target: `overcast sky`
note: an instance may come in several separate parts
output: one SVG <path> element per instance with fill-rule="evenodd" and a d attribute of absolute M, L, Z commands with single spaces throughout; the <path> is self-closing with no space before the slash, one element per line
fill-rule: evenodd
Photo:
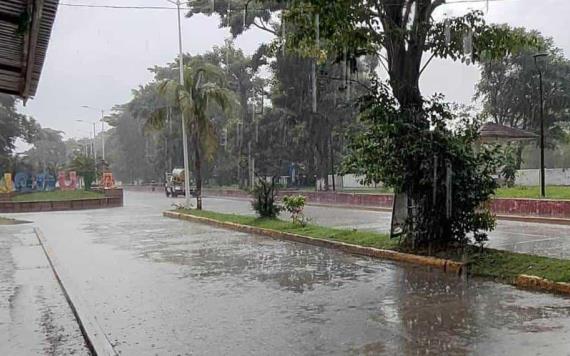
<path fill-rule="evenodd" d="M 162 65 L 172 60 L 177 54 L 177 34 L 176 11 L 170 10 L 102 9 L 69 7 L 64 4 L 129 5 L 170 5 L 166 0 L 60 0 L 63 4 L 59 8 L 42 76 L 35 99 L 29 101 L 23 112 L 36 118 L 43 126 L 65 131 L 67 137 L 87 136 L 93 127 L 75 120 L 94 121 L 100 118 L 98 111 L 80 108 L 84 105 L 106 110 L 130 100 L 132 89 L 149 81 L 152 77 L 147 69 L 155 64 Z M 567 20 L 570 10 L 570 0 L 502 0 L 490 3 L 486 17 L 489 22 L 497 22 L 536 29 L 554 38 L 557 45 L 570 54 L 570 38 Z M 470 103 L 473 95 L 473 89 L 479 75 L 476 67 L 444 61 L 434 61 L 422 78 L 422 93 L 428 95 L 437 92 L 445 94 L 450 101 Z M 228 31 L 218 29 L 218 17 L 195 16 L 190 19 L 183 19 L 183 51 L 193 54 L 206 52 L 215 45 L 221 45 L 228 36 Z M 236 40 L 236 44 L 247 53 L 252 53 L 261 43 L 271 40 L 266 33 L 252 30 Z M 466 11 L 466 5 L 445 5 L 438 14 L 458 15 Z M 485 3 L 468 6 L 485 10 Z"/>

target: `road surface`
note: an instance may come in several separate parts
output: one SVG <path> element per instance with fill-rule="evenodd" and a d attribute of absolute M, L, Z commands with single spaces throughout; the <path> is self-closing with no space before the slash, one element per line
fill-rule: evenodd
<path fill-rule="evenodd" d="M 61 264 L 72 279 L 72 289 L 80 294 L 117 351 L 125 355 L 184 355 L 188 354 L 277 355 L 383 354 L 512 355 L 570 355 L 570 298 L 521 290 L 502 284 L 476 279 L 462 279 L 424 268 L 347 255 L 337 251 L 245 234 L 162 217 L 160 213 L 174 202 L 158 194 L 126 192 L 126 207 L 117 209 L 17 215 L 22 219 L 35 221 L 19 229 L 40 228 Z M 386 214 L 340 209 L 308 208 L 318 223 L 376 229 L 381 229 Z M 205 199 L 205 207 L 222 211 L 248 211 L 247 203 L 235 200 Z M 0 227 L 0 235 L 7 236 L 4 228 Z"/>

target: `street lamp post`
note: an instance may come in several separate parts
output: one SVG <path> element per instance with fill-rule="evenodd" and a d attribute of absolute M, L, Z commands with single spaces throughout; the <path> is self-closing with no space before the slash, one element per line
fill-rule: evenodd
<path fill-rule="evenodd" d="M 537 59 L 546 57 L 548 55 L 545 53 L 540 53 L 533 56 L 535 65 L 539 75 L 539 83 L 540 105 L 540 192 L 541 198 L 546 198 L 545 185 L 545 165 L 544 152 L 545 148 L 544 121 L 544 109 L 543 86 L 543 80 L 542 71 L 538 63 Z"/>
<path fill-rule="evenodd" d="M 188 209 L 190 206 L 190 191 L 189 156 L 187 142 L 187 136 L 185 120 L 184 115 L 184 111 L 180 109 L 181 113 L 182 129 L 183 153 L 184 159 L 185 191 L 185 204 Z M 182 39 L 181 16 L 181 4 L 180 0 L 166 0 L 177 6 L 177 11 L 178 33 L 179 55 L 179 75 L 180 85 L 184 87 L 184 73 L 183 58 Z"/>
<path fill-rule="evenodd" d="M 99 109 L 91 106 L 83 105 L 82 108 L 100 111 L 101 113 L 101 120 L 100 118 L 101 126 L 101 133 L 102 153 L 102 159 L 104 162 L 105 158 L 105 139 L 104 128 L 105 130 L 104 124 L 104 120 L 105 112 L 103 109 Z"/>
<path fill-rule="evenodd" d="M 91 147 L 92 154 L 94 159 L 96 159 L 95 145 L 96 131 L 96 122 L 91 122 L 83 120 L 77 120 L 75 121 L 84 123 L 91 124 L 93 125 L 93 138 L 91 143 L 92 149 Z"/>

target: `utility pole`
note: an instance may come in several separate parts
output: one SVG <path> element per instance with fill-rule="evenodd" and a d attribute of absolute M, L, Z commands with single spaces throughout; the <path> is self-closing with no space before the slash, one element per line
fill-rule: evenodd
<path fill-rule="evenodd" d="M 334 156 L 333 139 L 333 135 L 331 131 L 330 140 L 330 158 L 331 164 L 332 182 L 332 186 L 333 192 L 336 191 L 335 175 Z"/>
<path fill-rule="evenodd" d="M 252 151 L 251 144 L 252 142 L 251 135 L 250 133 L 250 138 L 248 144 L 248 162 L 249 174 L 250 188 L 253 189 L 255 184 L 254 183 L 255 178 L 254 175 L 254 170 L 255 160 L 252 156 Z M 251 129 L 255 123 L 255 113 L 256 108 L 255 103 L 255 88 L 252 88 L 252 118 L 250 128 L 250 132 L 251 134 Z"/>
<path fill-rule="evenodd" d="M 93 107 L 85 105 L 80 106 L 86 109 L 96 110 L 101 112 L 101 120 L 100 118 L 101 126 L 101 134 L 102 154 L 102 159 L 104 162 L 105 158 L 105 130 L 104 121 L 105 111 L 102 109 L 100 109 Z"/>
<path fill-rule="evenodd" d="M 187 139 L 186 124 L 183 110 L 181 110 L 182 138 L 184 161 L 185 189 L 185 202 L 186 208 L 190 208 L 190 185 L 189 162 L 188 143 Z M 176 2 L 169 0 L 169 2 L 176 4 L 177 8 L 177 13 L 179 52 L 179 75 L 180 85 L 184 87 L 184 71 L 183 58 L 182 39 L 181 16 L 181 4 L 180 0 L 176 0 Z M 198 193 L 197 200 L 199 206 L 201 203 L 201 199 L 200 192 L 196 192 Z"/>
<path fill-rule="evenodd" d="M 95 140 L 96 138 L 96 124 L 94 121 L 93 126 L 93 138 L 92 142 L 93 158 L 96 160 Z"/>
<path fill-rule="evenodd" d="M 538 64 L 537 59 L 546 57 L 548 55 L 545 53 L 540 53 L 533 56 L 534 58 L 535 68 L 536 66 L 539 76 L 539 83 L 540 105 L 540 192 L 541 198 L 546 198 L 545 185 L 545 165 L 544 152 L 545 148 L 544 121 L 544 109 L 543 86 L 543 79 L 542 72 Z"/>
<path fill-rule="evenodd" d="M 105 161 L 105 139 L 104 114 L 104 110 L 101 110 L 101 131 L 102 149 L 102 160 Z"/>

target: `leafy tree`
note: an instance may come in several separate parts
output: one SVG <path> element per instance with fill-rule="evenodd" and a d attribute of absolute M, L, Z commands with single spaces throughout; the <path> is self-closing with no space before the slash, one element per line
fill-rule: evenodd
<path fill-rule="evenodd" d="M 295 1 L 287 11 L 286 21 L 291 24 L 286 43 L 289 49 L 312 57 L 321 62 L 330 58 L 340 58 L 345 52 L 350 59 L 368 54 L 383 58 L 382 63 L 388 73 L 389 90 L 379 83 L 376 87 L 377 92 L 360 103 L 366 130 L 355 138 L 348 162 L 352 171 L 363 174 L 367 182 L 383 182 L 401 192 L 405 192 L 414 207 L 405 229 L 406 241 L 415 247 L 453 242 L 466 243 L 466 233 L 472 231 L 477 240 L 485 238 L 478 230 L 487 230 L 493 226 L 486 213 L 480 213 L 479 208 L 492 192 L 494 187 L 490 176 L 492 172 L 480 155 L 469 148 L 474 136 L 472 128 L 456 134 L 447 127 L 453 117 L 440 101 L 430 102 L 425 100 L 420 91 L 419 79 L 426 66 L 423 61 L 426 53 L 434 57 L 471 62 L 505 57 L 521 47 L 538 43 L 535 37 L 506 26 L 487 25 L 480 12 L 471 12 L 461 17 L 447 18 L 440 22 L 434 20 L 433 13 L 445 0 L 382 0 L 368 1 L 338 0 L 334 1 L 314 0 Z M 453 166 L 453 215 L 444 209 L 447 190 L 441 188 L 442 162 L 448 161 Z"/>
<path fill-rule="evenodd" d="M 16 138 L 22 138 L 26 141 L 31 141 L 36 131 L 37 127 L 34 120 L 18 113 L 16 109 L 16 105 L 17 101 L 15 97 L 7 95 L 0 94 L 0 173 L 11 170 L 12 164 L 11 154 L 15 147 Z"/>
<path fill-rule="evenodd" d="M 365 130 L 349 143 L 349 154 L 345 163 L 345 170 L 363 176 L 366 184 L 382 182 L 395 189 L 396 193 L 414 191 L 413 202 L 414 214 L 406 221 L 407 241 L 411 247 L 446 247 L 456 243 L 462 245 L 468 242 L 467 234 L 472 232 L 476 242 L 481 243 L 487 240 L 484 231 L 494 228 L 494 219 L 488 210 L 482 208 L 494 192 L 497 184 L 492 177 L 500 165 L 496 149 L 474 148 L 478 137 L 478 124 L 463 119 L 459 123 L 447 104 L 443 103 L 441 96 L 425 102 L 423 110 L 433 130 L 428 131 L 409 124 L 410 118 L 404 118 L 394 98 L 386 87 L 381 84 L 377 95 L 368 99 L 374 101 L 367 104 L 360 118 Z M 452 181 L 448 186 L 448 167 L 452 169 Z M 453 131 L 448 128 L 452 120 L 456 127 Z"/>
<path fill-rule="evenodd" d="M 274 13 L 286 9 L 287 5 L 285 1 L 273 0 L 258 1 L 244 0 L 194 0 L 188 3 L 191 9 L 186 16 L 190 17 L 196 14 L 205 14 L 209 16 L 216 14 L 220 16 L 220 27 L 224 27 L 229 28 L 232 35 L 236 37 L 251 28 L 255 28 L 278 36 L 280 24 L 274 17 Z"/>
<path fill-rule="evenodd" d="M 261 121 L 255 124 L 254 155 L 256 159 L 256 170 L 263 175 L 286 175 L 288 164 L 294 163 L 303 168 L 303 173 L 311 177 L 326 178 L 333 170 L 333 163 L 342 148 L 342 139 L 350 126 L 355 122 L 356 112 L 350 102 L 363 94 L 363 88 L 369 87 L 369 74 L 376 69 L 372 61 L 359 61 L 356 57 L 348 58 L 342 63 L 335 63 L 336 58 L 321 63 L 318 70 L 313 72 L 313 60 L 289 51 L 276 50 L 277 45 L 260 45 L 252 60 L 254 70 L 262 65 L 268 64 L 274 76 L 270 86 L 270 99 L 275 110 L 266 110 Z M 214 8 L 211 1 L 192 1 L 189 16 L 198 13 L 209 15 L 216 14 L 221 17 L 220 26 L 229 28 L 235 38 L 250 29 L 263 30 L 281 38 L 277 44 L 281 43 L 287 27 L 283 19 L 283 11 L 287 9 L 288 1 L 275 1 L 222 0 L 214 2 Z M 318 89 L 316 113 L 310 98 L 313 94 L 313 76 L 316 77 Z M 275 129 L 284 134 L 267 144 L 267 140 L 259 140 L 258 136 L 266 137 L 273 134 L 271 129 Z M 251 141 L 253 125 L 246 125 L 245 130 Z M 266 120 L 266 115 L 270 115 L 271 120 Z"/>
<path fill-rule="evenodd" d="M 177 108 L 183 113 L 189 130 L 194 152 L 194 170 L 196 186 L 197 209 L 202 210 L 202 199 L 201 195 L 202 185 L 202 159 L 212 160 L 218 145 L 218 140 L 216 136 L 216 131 L 209 117 L 209 110 L 213 104 L 225 111 L 229 111 L 235 100 L 233 93 L 226 88 L 223 73 L 219 68 L 208 63 L 194 61 L 184 68 L 184 81 L 183 86 L 175 80 L 168 80 L 161 82 L 158 86 L 158 93 L 166 100 L 168 107 L 158 108 L 147 123 L 147 127 L 163 128 L 166 120 L 166 114 L 169 107 Z"/>
<path fill-rule="evenodd" d="M 38 128 L 36 133 L 31 141 L 33 147 L 25 153 L 27 157 L 25 158 L 34 168 L 36 172 L 47 172 L 55 176 L 60 168 L 66 165 L 67 161 L 67 153 L 66 146 L 62 138 L 62 132 L 48 128 Z"/>
<path fill-rule="evenodd" d="M 551 38 L 545 38 L 535 31 L 518 30 L 539 39 L 538 49 L 525 49 L 502 58 L 481 62 L 481 78 L 477 85 L 475 98 L 481 100 L 483 105 L 483 114 L 486 119 L 508 126 L 536 132 L 540 132 L 540 101 L 538 73 L 533 56 L 539 52 L 548 54 L 548 57 L 539 59 L 537 63 L 543 72 L 544 98 L 545 110 L 544 121 L 546 145 L 551 149 L 565 140 L 566 136 L 565 128 L 570 120 L 570 61 L 564 57 L 561 49 L 557 48 Z M 517 157 L 505 157 L 508 159 L 512 158 L 513 168 L 520 169 L 523 147 L 519 144 L 514 153 Z"/>
<path fill-rule="evenodd" d="M 93 182 L 95 181 L 96 175 L 95 160 L 91 157 L 81 154 L 77 154 L 72 160 L 69 164 L 68 168 L 76 172 L 79 176 L 83 177 L 86 190 L 90 190 Z"/>

